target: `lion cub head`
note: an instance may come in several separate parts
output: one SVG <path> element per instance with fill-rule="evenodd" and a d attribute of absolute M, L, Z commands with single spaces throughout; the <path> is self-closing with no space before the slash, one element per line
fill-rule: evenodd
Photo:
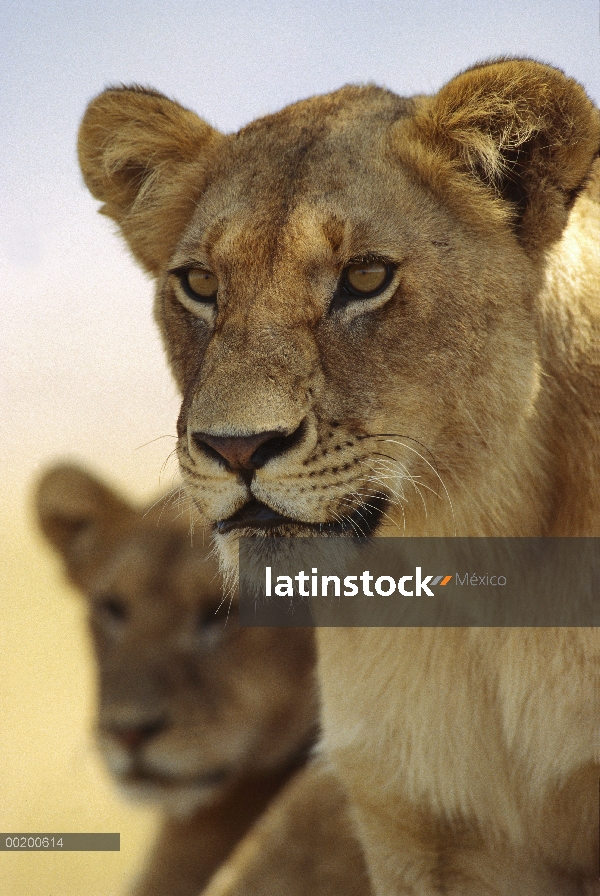
<path fill-rule="evenodd" d="M 542 534 L 552 495 L 550 449 L 542 437 L 545 385 L 537 298 L 542 284 L 547 250 L 559 239 L 575 197 L 585 183 L 600 143 L 599 114 L 580 86 L 555 69 L 527 60 L 503 60 L 474 67 L 450 81 L 436 96 L 405 99 L 377 86 L 349 87 L 295 104 L 227 136 L 160 94 L 135 88 L 107 90 L 90 104 L 80 129 L 79 156 L 87 186 L 119 226 L 135 257 L 158 280 L 155 313 L 183 400 L 178 425 L 180 462 L 187 489 L 204 517 L 214 525 L 221 548 L 233 563 L 233 539 L 240 534 Z"/>
<path fill-rule="evenodd" d="M 95 477 L 75 466 L 60 465 L 48 470 L 39 484 L 36 497 L 38 516 L 43 533 L 63 557 L 69 577 L 86 598 L 99 678 L 97 741 L 111 772 L 130 794 L 159 800 L 168 811 L 180 814 L 212 800 L 240 776 L 269 772 L 294 762 L 313 737 L 316 719 L 312 635 L 306 630 L 239 629 L 235 604 L 224 598 L 218 569 L 203 543 L 203 532 L 197 532 L 191 545 L 188 528 L 162 500 L 145 512 L 130 505 Z"/>

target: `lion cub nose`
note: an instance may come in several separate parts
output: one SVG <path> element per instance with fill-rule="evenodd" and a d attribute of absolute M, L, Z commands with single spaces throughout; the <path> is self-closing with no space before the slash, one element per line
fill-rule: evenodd
<path fill-rule="evenodd" d="M 193 440 L 197 447 L 210 456 L 226 463 L 227 467 L 232 471 L 245 471 L 259 469 L 270 460 L 283 453 L 299 440 L 301 427 L 289 435 L 285 431 L 277 430 L 265 431 L 248 436 L 216 436 L 202 432 L 193 432 Z"/>
<path fill-rule="evenodd" d="M 141 724 L 125 725 L 114 725 L 110 727 L 110 734 L 123 745 L 129 749 L 136 749 L 148 741 L 165 728 L 166 723 L 164 719 L 158 719 Z"/>

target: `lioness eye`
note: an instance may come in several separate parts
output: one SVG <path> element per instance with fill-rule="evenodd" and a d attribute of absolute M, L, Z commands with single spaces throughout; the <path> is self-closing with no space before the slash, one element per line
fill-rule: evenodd
<path fill-rule="evenodd" d="M 393 271 L 391 265 L 378 261 L 360 263 L 354 263 L 347 266 L 342 273 L 341 284 L 344 290 L 351 296 L 366 298 L 375 296 L 384 290 L 389 284 Z"/>
<path fill-rule="evenodd" d="M 181 273 L 181 281 L 184 288 L 190 297 L 199 301 L 209 301 L 215 298 L 218 290 L 218 281 L 216 276 L 211 272 L 205 269 L 199 268 L 191 268 Z"/>

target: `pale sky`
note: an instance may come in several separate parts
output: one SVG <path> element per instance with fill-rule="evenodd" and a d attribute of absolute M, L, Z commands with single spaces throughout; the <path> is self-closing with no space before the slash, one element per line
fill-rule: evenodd
<path fill-rule="evenodd" d="M 0 495 L 21 493 L 41 463 L 65 454 L 76 456 L 147 493 L 158 489 L 161 464 L 173 447 L 173 439 L 150 440 L 174 432 L 178 402 L 151 319 L 152 284 L 131 261 L 109 221 L 96 214 L 97 204 L 84 189 L 75 159 L 76 131 L 87 102 L 107 85 L 120 82 L 149 84 L 192 108 L 222 130 L 233 130 L 252 119 L 310 94 L 326 92 L 345 84 L 373 81 L 403 94 L 434 91 L 455 73 L 478 60 L 503 54 L 526 55 L 558 66 L 584 84 L 594 101 L 600 102 L 599 0 L 467 0 L 348 0 L 300 0 L 287 4 L 281 0 L 203 0 L 194 3 L 181 0 L 95 0 L 94 4 L 73 0 L 4 0 L 0 14 L 0 112 L 2 121 L 0 231 L 0 460 L 4 473 Z"/>

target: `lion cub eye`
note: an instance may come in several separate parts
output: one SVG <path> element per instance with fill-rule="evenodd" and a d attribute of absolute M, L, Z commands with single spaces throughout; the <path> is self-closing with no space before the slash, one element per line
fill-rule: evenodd
<path fill-rule="evenodd" d="M 96 621 L 106 633 L 112 636 L 120 634 L 127 624 L 129 620 L 129 610 L 125 601 L 117 595 L 112 593 L 94 595 L 92 602 L 93 614 Z"/>
<path fill-rule="evenodd" d="M 352 297 L 363 298 L 374 297 L 383 291 L 390 283 L 393 273 L 392 266 L 382 261 L 371 261 L 373 262 L 354 263 L 347 266 L 342 273 L 341 284 L 344 291 Z"/>
<path fill-rule="evenodd" d="M 198 613 L 197 622 L 198 629 L 201 630 L 217 625 L 221 626 L 230 622 L 233 624 L 233 620 L 237 618 L 237 607 L 226 599 L 221 599 L 218 604 L 212 605 L 204 608 Z"/>
<path fill-rule="evenodd" d="M 221 600 L 218 604 L 203 608 L 198 614 L 196 620 L 196 638 L 199 647 L 203 650 L 216 648 L 237 627 L 237 607 L 230 605 L 229 600 Z"/>
<path fill-rule="evenodd" d="M 190 268 L 180 273 L 180 281 L 185 291 L 189 297 L 197 301 L 206 302 L 211 301 L 216 297 L 218 289 L 218 281 L 216 276 L 208 270 L 201 268 Z"/>

